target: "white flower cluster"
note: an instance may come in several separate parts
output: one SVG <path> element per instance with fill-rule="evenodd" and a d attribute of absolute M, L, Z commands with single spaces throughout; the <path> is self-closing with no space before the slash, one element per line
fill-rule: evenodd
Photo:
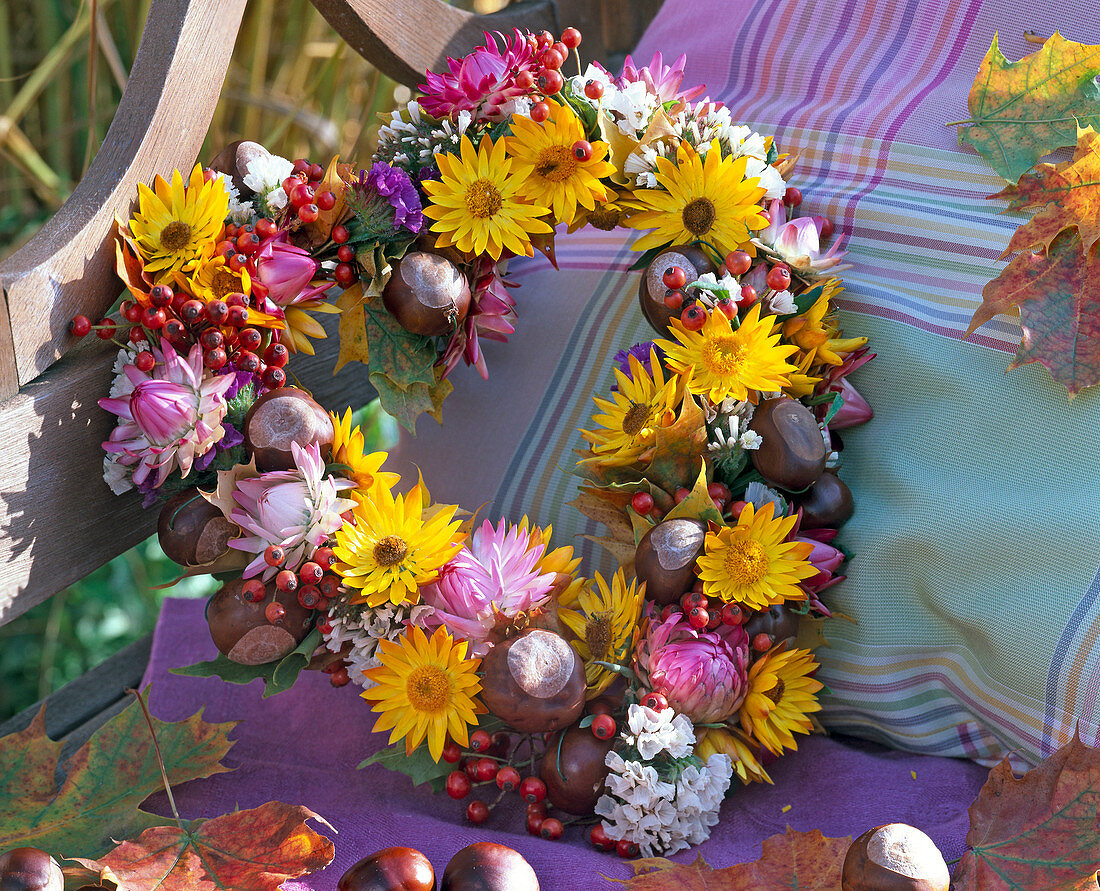
<path fill-rule="evenodd" d="M 125 366 L 132 363 L 138 352 L 150 349 L 147 341 L 142 340 L 135 343 L 127 343 L 118 353 L 112 369 L 114 375 L 109 394 L 110 398 L 128 398 L 133 391 L 134 385 L 125 373 Z M 132 468 L 119 463 L 117 454 L 107 452 L 103 460 L 103 478 L 114 494 L 120 495 L 134 488 L 132 480 Z"/>
<path fill-rule="evenodd" d="M 287 205 L 288 197 L 282 185 L 283 181 L 293 172 L 293 163 L 286 159 L 276 155 L 259 153 L 248 162 L 243 181 L 244 185 L 256 194 L 260 210 L 267 216 L 273 217 Z M 232 204 L 229 212 L 233 213 L 234 209 Z M 238 212 L 244 205 L 240 205 L 237 208 Z"/>
<path fill-rule="evenodd" d="M 425 114 L 416 100 L 411 100 L 404 108 L 392 111 L 389 123 L 380 128 L 376 158 L 407 170 L 434 164 L 434 155 L 438 153 L 459 154 L 462 136 L 466 134 L 473 120 L 470 110 L 459 110 L 455 122 L 447 118 L 437 120 Z M 530 102 L 522 98 L 504 106 L 505 110 L 523 114 L 529 112 Z"/>
<path fill-rule="evenodd" d="M 223 173 L 216 174 L 229 196 L 228 217 L 233 224 L 242 225 L 251 221 L 253 214 L 253 202 L 248 201 L 242 202 L 238 190 L 234 184 L 232 178 Z"/>
<path fill-rule="evenodd" d="M 729 433 L 727 437 L 719 424 L 715 427 L 712 440 L 708 442 L 707 448 L 711 453 L 727 450 L 732 451 L 736 449 L 753 450 L 760 449 L 764 439 L 756 432 L 748 429 L 753 413 L 753 407 L 751 403 L 728 399 L 713 407 L 705 406 L 705 412 L 708 422 L 712 423 L 720 416 L 726 417 Z"/>
<path fill-rule="evenodd" d="M 607 785 L 610 794 L 602 795 L 594 811 L 604 819 L 604 828 L 610 838 L 617 841 L 624 838 L 638 845 L 641 854 L 646 857 L 671 854 L 707 839 L 712 826 L 718 822 L 718 813 L 732 778 L 732 763 L 728 755 L 714 753 L 705 764 L 689 764 L 673 779 L 674 772 L 665 779 L 653 764 L 624 759 L 612 750 L 604 761 L 610 769 Z M 688 757 L 695 739 L 690 720 L 668 708 L 658 712 L 632 704 L 628 718 L 629 733 L 621 735 L 648 762 L 664 751 L 676 760 Z"/>
<path fill-rule="evenodd" d="M 434 610 L 431 606 L 419 604 L 409 607 L 387 604 L 376 608 L 351 609 L 338 614 L 330 612 L 328 619 L 332 626 L 332 631 L 325 635 L 325 645 L 328 650 L 335 653 L 341 652 L 347 643 L 351 644 L 350 651 L 343 656 L 348 663 L 348 672 L 352 681 L 365 689 L 375 686 L 362 672 L 382 665 L 375 656 L 380 640 L 393 640 L 402 635 L 409 624 L 423 627 L 426 619 Z"/>

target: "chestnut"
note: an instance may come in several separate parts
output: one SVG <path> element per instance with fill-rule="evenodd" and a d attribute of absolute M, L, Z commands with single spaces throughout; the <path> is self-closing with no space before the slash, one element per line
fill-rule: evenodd
<path fill-rule="evenodd" d="M 947 866 L 935 843 L 922 831 L 906 824 L 893 823 L 871 829 L 861 835 L 852 843 L 845 857 L 842 879 L 842 891 L 948 891 L 950 878 Z"/>
<path fill-rule="evenodd" d="M 463 848 L 454 855 L 445 869 L 441 879 L 440 891 L 538 891 L 540 886 L 534 870 L 518 851 L 504 845 L 488 842 L 478 842 Z"/>
<path fill-rule="evenodd" d="M 166 555 L 175 562 L 186 567 L 211 563 L 229 551 L 228 542 L 242 533 L 239 527 L 225 517 L 221 511 L 204 498 L 197 488 L 188 488 L 178 493 L 165 503 L 158 520 L 158 539 Z"/>
<path fill-rule="evenodd" d="M 657 256 L 648 266 L 639 283 L 638 298 L 643 315 L 653 328 L 662 336 L 667 336 L 671 319 L 680 318 L 681 310 L 668 307 L 664 301 L 667 288 L 663 281 L 664 272 L 671 267 L 678 266 L 685 271 L 687 283 L 695 281 L 703 274 L 716 272 L 716 266 L 701 248 L 694 246 L 675 246 Z"/>
<path fill-rule="evenodd" d="M 244 183 L 243 179 L 248 171 L 248 165 L 254 158 L 271 156 L 269 151 L 263 146 L 255 142 L 244 140 L 237 140 L 229 144 L 213 158 L 209 165 L 211 169 L 224 174 L 231 179 L 234 186 L 242 196 L 247 196 L 251 191 Z"/>
<path fill-rule="evenodd" d="M 799 615 L 783 604 L 776 604 L 763 611 L 752 614 L 744 626 L 748 638 L 751 642 L 757 634 L 764 633 L 770 635 L 776 643 L 785 641 L 792 646 L 797 638 L 799 621 Z"/>
<path fill-rule="evenodd" d="M 529 629 L 495 645 L 483 659 L 482 699 L 488 710 L 518 732 L 544 732 L 557 730 L 567 726 L 579 718 L 585 706 L 586 681 L 582 661 L 564 638 L 553 632 L 541 629 Z"/>
<path fill-rule="evenodd" d="M 802 516 L 801 527 L 806 529 L 825 528 L 838 528 L 850 519 L 854 512 L 854 501 L 849 487 L 834 473 L 825 471 L 810 488 L 799 502 L 803 512 Z"/>
<path fill-rule="evenodd" d="M 347 870 L 338 882 L 337 891 L 435 891 L 435 875 L 432 865 L 425 855 L 418 850 L 407 847 L 391 847 L 379 851 L 359 861 Z"/>
<path fill-rule="evenodd" d="M 0 856 L 0 888 L 4 891 L 64 891 L 64 877 L 59 864 L 48 853 L 33 847 L 19 847 L 8 851 Z"/>
<path fill-rule="evenodd" d="M 826 449 L 820 429 L 811 411 L 798 401 L 785 397 L 763 400 L 755 409 L 749 428 L 763 438 L 759 448 L 750 452 L 754 467 L 771 484 L 790 491 L 800 491 L 815 483 L 825 469 Z"/>
<path fill-rule="evenodd" d="M 298 602 L 296 592 L 279 591 L 272 582 L 265 585 L 265 597 L 260 602 L 250 602 L 243 597 L 242 590 L 245 583 L 242 578 L 227 582 L 211 599 L 207 608 L 207 619 L 212 639 L 217 647 L 230 661 L 246 665 L 259 665 L 279 660 L 297 647 L 308 633 L 313 611 L 302 607 Z M 274 602 L 280 604 L 285 612 L 274 624 L 268 618 L 267 607 Z"/>
<path fill-rule="evenodd" d="M 640 540 L 635 554 L 635 571 L 638 581 L 646 584 L 646 598 L 662 605 L 675 603 L 691 588 L 695 580 L 695 564 L 704 547 L 705 529 L 701 521 L 685 518 L 675 518 L 660 522 L 647 531 Z"/>
<path fill-rule="evenodd" d="M 471 294 L 469 283 L 462 271 L 448 259 L 437 254 L 413 250 L 394 264 L 393 271 L 383 291 L 382 297 L 385 306 L 403 328 L 412 333 L 428 336 L 444 335 L 453 332 L 465 318 L 470 306 Z"/>
<path fill-rule="evenodd" d="M 293 387 L 284 387 L 263 393 L 250 408 L 244 420 L 242 432 L 247 450 L 256 460 L 256 466 L 262 472 L 295 469 L 291 443 L 297 443 L 301 448 L 315 443 L 320 446 L 322 459 L 330 458 L 334 434 L 333 423 L 325 410 L 304 391 Z"/>
<path fill-rule="evenodd" d="M 549 741 L 540 765 L 539 775 L 547 787 L 547 798 L 557 808 L 573 815 L 588 815 L 593 813 L 595 806 L 603 792 L 609 769 L 605 762 L 606 754 L 614 747 L 615 737 L 604 740 L 598 739 L 589 728 L 575 724 L 554 735 Z"/>

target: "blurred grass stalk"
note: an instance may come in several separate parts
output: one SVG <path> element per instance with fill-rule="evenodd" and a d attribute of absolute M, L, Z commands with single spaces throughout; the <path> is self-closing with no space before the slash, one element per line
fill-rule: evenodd
<path fill-rule="evenodd" d="M 14 250 L 43 224 L 78 182 L 106 133 L 125 86 L 152 0 L 0 0 L 0 258 Z M 347 47 L 307 0 L 254 0 L 247 7 L 230 68 L 201 156 L 207 160 L 233 139 L 253 138 L 284 157 L 328 161 L 334 153 L 365 164 L 375 145 L 380 116 L 393 106 L 395 85 Z M 163 596 L 205 596 L 216 586 L 210 577 L 190 578 L 164 591 L 154 588 L 176 578 L 181 570 L 165 557 L 154 537 L 0 629 L 0 721 L 21 710 L 153 629 Z M 385 448 L 396 439 L 393 422 L 373 405 L 357 414 L 372 448 Z"/>

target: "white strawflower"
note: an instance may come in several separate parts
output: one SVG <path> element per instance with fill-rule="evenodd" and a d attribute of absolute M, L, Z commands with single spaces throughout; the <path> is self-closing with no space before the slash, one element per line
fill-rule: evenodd
<path fill-rule="evenodd" d="M 667 708 L 657 711 L 634 703 L 628 710 L 628 726 L 631 734 L 622 733 L 623 738 L 638 750 L 643 759 L 650 760 L 665 750 L 674 758 L 682 758 L 690 754 L 696 740 L 692 723 L 686 715 L 675 713 L 673 709 Z"/>
<path fill-rule="evenodd" d="M 773 293 L 768 302 L 768 308 L 773 314 L 780 315 L 785 315 L 793 313 L 797 310 L 793 295 L 789 290 L 784 290 Z"/>
<path fill-rule="evenodd" d="M 409 624 L 424 627 L 425 620 L 433 611 L 432 607 L 422 604 L 410 606 L 396 606 L 387 604 L 374 609 L 344 607 L 330 613 L 327 618 L 333 630 L 324 636 L 325 647 L 331 652 L 338 653 L 350 642 L 351 648 L 343 657 L 348 663 L 349 678 L 356 684 L 365 689 L 375 686 L 374 682 L 365 677 L 363 673 L 382 664 L 375 656 L 380 640 L 394 640 L 405 632 Z"/>
<path fill-rule="evenodd" d="M 287 198 L 281 182 L 293 173 L 293 163 L 282 157 L 270 154 L 258 154 L 248 162 L 243 180 L 244 184 L 256 194 L 261 205 L 269 209 L 281 209 L 286 206 Z"/>
<path fill-rule="evenodd" d="M 103 478 L 114 494 L 121 495 L 134 488 L 131 476 L 131 468 L 122 465 L 117 462 L 113 454 L 107 453 L 103 461 Z"/>
<path fill-rule="evenodd" d="M 751 451 L 760 449 L 763 442 L 762 436 L 754 431 L 749 430 L 744 432 L 738 439 L 738 443 L 742 449 Z"/>

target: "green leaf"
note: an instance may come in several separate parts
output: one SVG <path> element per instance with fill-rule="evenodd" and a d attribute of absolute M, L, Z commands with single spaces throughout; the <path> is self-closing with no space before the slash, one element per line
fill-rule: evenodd
<path fill-rule="evenodd" d="M 65 856 L 97 857 L 112 847 L 112 839 L 134 837 L 151 826 L 174 825 L 174 821 L 138 809 L 148 796 L 164 787 L 149 728 L 136 700 L 101 727 L 64 765 L 65 780 L 59 787 L 55 779 L 62 743 L 46 737 L 43 707 L 28 728 L 0 739 L 0 851 L 27 845 Z M 152 719 L 169 782 L 176 784 L 230 770 L 220 763 L 233 744 L 226 736 L 238 722 L 212 724 L 202 720 L 201 711 L 182 721 L 170 723 Z"/>
<path fill-rule="evenodd" d="M 443 400 L 453 391 L 453 386 L 448 380 L 442 379 L 428 385 L 416 382 L 406 389 L 400 387 L 383 371 L 372 371 L 369 378 L 379 395 L 379 400 L 384 410 L 409 431 L 415 433 L 416 420 L 422 413 L 428 413 L 442 424 L 442 416 L 441 409 Z"/>
<path fill-rule="evenodd" d="M 958 142 L 973 146 L 999 175 L 1014 183 L 1044 156 L 1058 148 L 1076 145 L 1078 125 L 1100 127 L 1100 88 L 1094 80 L 1100 72 L 1100 47 L 1066 41 L 1056 31 L 1040 49 L 1017 62 L 1009 62 L 1000 50 L 997 35 L 983 60 L 969 95 L 970 120 L 959 122 Z"/>
<path fill-rule="evenodd" d="M 411 755 L 407 755 L 403 745 L 387 746 L 373 754 L 358 765 L 360 769 L 374 765 L 379 765 L 389 770 L 404 774 L 410 777 L 414 785 L 429 784 L 433 792 L 440 792 L 445 788 L 446 778 L 454 769 L 454 765 L 444 761 L 437 762 L 433 760 L 425 743 L 414 749 Z"/>
<path fill-rule="evenodd" d="M 583 729 L 590 727 L 594 720 L 597 715 L 589 714 L 580 721 L 578 726 Z"/>
<path fill-rule="evenodd" d="M 689 495 L 676 505 L 665 515 L 664 519 L 686 518 L 698 520 L 706 524 L 709 520 L 722 525 L 723 521 L 722 515 L 715 506 L 713 500 L 708 491 L 707 468 L 704 464 L 694 485 Z"/>
<path fill-rule="evenodd" d="M 413 334 L 402 328 L 380 299 L 364 300 L 365 323 L 372 376 L 378 372 L 383 373 L 394 388 L 406 390 L 418 383 L 431 387 L 436 381 L 434 366 L 438 356 L 432 339 L 422 335 Z"/>
<path fill-rule="evenodd" d="M 654 455 L 643 475 L 669 493 L 679 488 L 692 486 L 698 476 L 707 436 L 703 411 L 694 398 L 685 396 L 677 420 L 670 426 L 657 428 Z"/>
<path fill-rule="evenodd" d="M 238 664 L 220 654 L 216 659 L 170 670 L 173 674 L 192 677 L 218 677 L 227 682 L 239 685 L 244 685 L 261 678 L 265 685 L 263 699 L 291 689 L 299 675 L 307 666 L 313 653 L 321 644 L 322 636 L 319 630 L 313 629 L 297 648 L 277 662 L 251 666 Z"/>

